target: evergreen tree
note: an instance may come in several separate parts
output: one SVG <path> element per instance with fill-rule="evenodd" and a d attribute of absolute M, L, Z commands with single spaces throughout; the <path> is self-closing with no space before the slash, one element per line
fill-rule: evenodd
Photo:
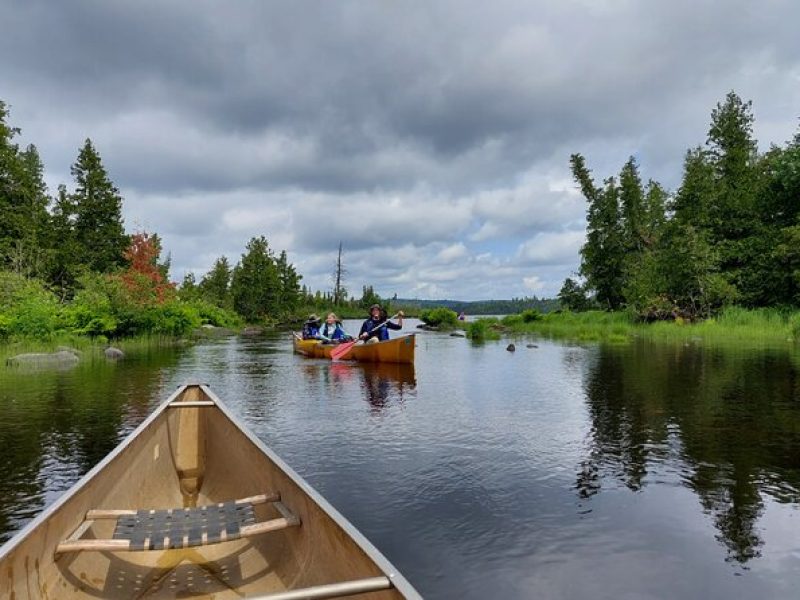
<path fill-rule="evenodd" d="M 181 300 L 190 302 L 198 299 L 200 296 L 199 290 L 194 273 L 190 271 L 185 273 L 178 290 L 178 295 Z"/>
<path fill-rule="evenodd" d="M 645 196 L 637 164 L 634 157 L 630 157 L 621 170 L 619 193 L 623 241 L 626 252 L 638 253 L 644 249 L 645 243 L 646 218 L 645 207 Z"/>
<path fill-rule="evenodd" d="M 71 198 L 75 213 L 74 226 L 75 238 L 81 250 L 81 255 L 89 269 L 99 272 L 110 272 L 125 264 L 124 254 L 129 244 L 129 238 L 125 235 L 121 213 L 122 199 L 117 188 L 112 183 L 91 140 L 87 139 L 71 169 L 71 173 L 75 179 L 76 189 Z"/>
<path fill-rule="evenodd" d="M 52 227 L 51 233 L 56 243 L 53 248 L 52 258 L 50 262 L 48 279 L 53 286 L 59 290 L 58 294 L 62 301 L 72 296 L 78 278 L 85 270 L 82 260 L 81 248 L 76 237 L 74 225 L 76 211 L 72 197 L 67 192 L 66 188 L 63 184 L 59 186 L 51 219 Z"/>
<path fill-rule="evenodd" d="M 300 297 L 300 283 L 301 276 L 297 274 L 295 267 L 289 263 L 286 251 L 284 249 L 279 256 L 276 263 L 280 285 L 279 290 L 278 309 L 282 311 L 290 311 L 297 307 Z"/>
<path fill-rule="evenodd" d="M 234 310 L 246 319 L 253 321 L 275 313 L 279 310 L 278 301 L 280 290 L 280 279 L 274 259 L 265 237 L 261 236 L 257 238 L 252 238 L 247 246 L 247 252 L 243 254 L 240 262 L 233 270 L 231 286 L 231 293 Z"/>
<path fill-rule="evenodd" d="M 43 177 L 44 167 L 35 146 L 29 145 L 24 152 L 19 153 L 19 177 L 13 211 L 16 223 L 15 238 L 12 243 L 11 266 L 14 271 L 27 277 L 39 277 L 45 274 L 46 264 L 50 256 L 50 250 L 56 241 L 52 239 L 50 217 L 47 209 L 50 202 Z"/>
<path fill-rule="evenodd" d="M 580 312 L 588 310 L 591 306 L 591 302 L 587 297 L 584 288 L 577 282 L 571 278 L 566 278 L 558 295 L 558 300 L 563 308 L 576 312 Z"/>
<path fill-rule="evenodd" d="M 606 180 L 604 189 L 595 188 L 590 172 L 586 167 L 584 158 L 578 154 L 571 156 L 572 173 L 589 203 L 587 214 L 587 240 L 581 250 L 581 273 L 586 279 L 587 287 L 595 292 L 596 301 L 609 310 L 619 309 L 624 303 L 623 289 L 626 254 L 624 230 L 621 223 L 619 201 L 619 189 L 613 177 Z"/>
<path fill-rule="evenodd" d="M 215 261 L 213 268 L 202 278 L 198 287 L 201 297 L 205 300 L 221 308 L 231 308 L 232 304 L 230 294 L 230 287 L 232 272 L 228 260 L 225 256 L 222 256 Z"/>
<path fill-rule="evenodd" d="M 369 285 L 370 286 L 362 286 L 362 296 L 359 302 L 359 306 L 364 309 L 367 309 L 374 304 L 381 304 L 382 301 L 379 295 L 374 292 L 373 286 Z"/>

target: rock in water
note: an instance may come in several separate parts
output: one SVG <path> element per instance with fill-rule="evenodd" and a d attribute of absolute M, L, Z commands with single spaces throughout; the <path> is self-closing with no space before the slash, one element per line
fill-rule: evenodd
<path fill-rule="evenodd" d="M 6 363 L 10 366 L 29 366 L 35 368 L 67 367 L 72 366 L 79 361 L 78 356 L 70 351 L 63 350 L 52 353 L 30 353 L 17 355 L 7 359 Z"/>
<path fill-rule="evenodd" d="M 515 345 L 512 343 L 507 346 L 506 350 L 510 352 L 514 352 L 516 349 Z"/>
<path fill-rule="evenodd" d="M 117 348 L 113 347 L 109 347 L 104 350 L 104 354 L 106 358 L 114 360 L 122 359 L 125 356 L 123 351 Z"/>
<path fill-rule="evenodd" d="M 538 348 L 538 346 L 534 344 L 527 344 L 526 348 Z"/>

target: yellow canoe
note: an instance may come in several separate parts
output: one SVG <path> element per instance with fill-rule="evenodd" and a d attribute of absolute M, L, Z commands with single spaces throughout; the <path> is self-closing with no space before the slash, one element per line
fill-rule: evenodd
<path fill-rule="evenodd" d="M 345 360 L 354 360 L 362 362 L 379 362 L 413 364 L 414 360 L 415 340 L 415 333 L 406 336 L 370 344 L 357 343 L 340 359 Z M 324 344 L 317 340 L 303 340 L 299 334 L 295 333 L 292 335 L 294 351 L 305 356 L 320 358 L 330 358 L 331 351 L 337 346 L 333 344 Z"/>
<path fill-rule="evenodd" d="M 354 597 L 377 600 L 421 597 L 384 556 L 297 474 L 240 423 L 206 385 L 184 385 L 176 391 L 118 447 L 61 498 L 0 549 L 0 596 L 3 600 L 62 599 L 131 599 L 180 598 L 287 600 L 298 598 Z"/>

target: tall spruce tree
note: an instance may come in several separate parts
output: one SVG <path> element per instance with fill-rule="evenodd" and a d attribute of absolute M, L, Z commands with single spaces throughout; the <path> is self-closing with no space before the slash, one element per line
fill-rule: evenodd
<path fill-rule="evenodd" d="M 571 156 L 571 164 L 573 175 L 589 205 L 587 211 L 587 240 L 581 250 L 581 264 L 580 273 L 585 277 L 587 289 L 594 290 L 597 302 L 607 310 L 618 310 L 624 303 L 623 291 L 626 259 L 625 238 L 621 220 L 619 201 L 619 188 L 614 178 L 607 178 L 602 189 L 596 187 L 591 176 L 591 171 L 586 167 L 585 160 L 579 153 Z"/>
<path fill-rule="evenodd" d="M 234 310 L 247 320 L 254 321 L 276 313 L 280 310 L 278 303 L 280 292 L 280 279 L 273 255 L 264 236 L 250 239 L 240 262 L 233 270 L 231 286 L 231 293 Z"/>
<path fill-rule="evenodd" d="M 276 262 L 276 268 L 278 273 L 279 283 L 279 295 L 277 304 L 280 311 L 292 311 L 297 305 L 300 298 L 300 283 L 301 277 L 297 272 L 295 268 L 288 260 L 286 251 L 284 249 L 280 254 Z"/>
<path fill-rule="evenodd" d="M 80 150 L 76 163 L 70 168 L 76 184 L 76 190 L 71 196 L 74 218 L 75 239 L 80 248 L 84 262 L 89 269 L 99 272 L 109 272 L 125 264 L 124 254 L 130 242 L 124 231 L 121 209 L 122 205 L 122 197 L 109 178 L 100 157 L 89 138 Z"/>
<path fill-rule="evenodd" d="M 646 227 L 645 196 L 638 167 L 634 157 L 630 157 L 621 170 L 619 181 L 619 190 L 620 206 L 623 241 L 626 252 L 633 253 L 640 253 L 645 247 Z"/>
<path fill-rule="evenodd" d="M 227 257 L 221 256 L 215 262 L 213 268 L 202 278 L 198 287 L 200 295 L 203 299 L 221 308 L 232 308 L 230 288 L 232 273 Z"/>

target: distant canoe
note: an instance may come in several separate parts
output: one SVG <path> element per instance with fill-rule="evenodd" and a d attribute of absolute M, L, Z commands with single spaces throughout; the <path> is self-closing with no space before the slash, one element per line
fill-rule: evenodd
<path fill-rule="evenodd" d="M 245 598 L 272 599 L 355 597 L 376 600 L 421 597 L 376 548 L 264 444 L 244 428 L 206 385 L 183 385 L 109 455 L 54 504 L 0 549 L 0 598 L 22 600 L 39 598 L 78 599 L 211 598 L 221 600 Z"/>
<path fill-rule="evenodd" d="M 367 344 L 357 343 L 340 359 L 345 360 L 354 360 L 362 362 L 376 362 L 413 364 L 415 348 L 415 334 L 405 336 L 381 342 Z M 292 335 L 294 351 L 305 356 L 320 358 L 330 358 L 331 351 L 337 346 L 333 344 L 324 344 L 317 340 L 303 340 L 299 334 L 295 333 Z"/>

